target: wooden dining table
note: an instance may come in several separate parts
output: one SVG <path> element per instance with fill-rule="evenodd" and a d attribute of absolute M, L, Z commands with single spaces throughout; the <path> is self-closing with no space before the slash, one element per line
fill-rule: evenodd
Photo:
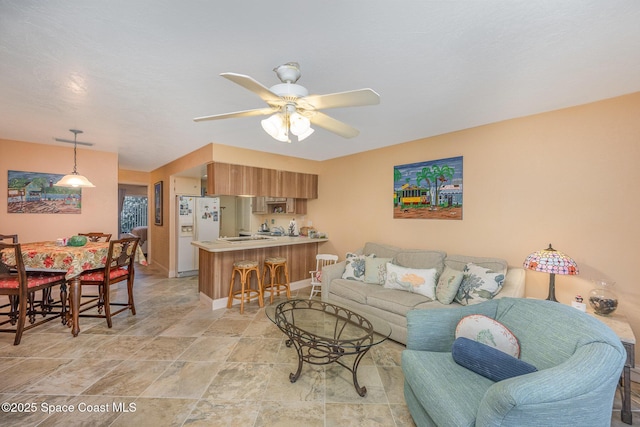
<path fill-rule="evenodd" d="M 51 272 L 64 272 L 69 289 L 69 303 L 72 313 L 65 312 L 67 326 L 71 327 L 72 336 L 77 336 L 80 330 L 79 323 L 79 314 L 82 292 L 80 280 L 80 275 L 85 271 L 102 268 L 105 266 L 109 248 L 109 242 L 88 242 L 83 246 L 59 246 L 56 241 L 42 241 L 44 242 L 21 243 L 22 258 L 27 271 Z M 2 251 L 2 260 L 10 264 L 15 263 L 13 252 Z M 147 265 L 146 258 L 138 245 L 135 260 L 142 265 Z M 115 258 L 120 254 L 114 253 Z M 118 251 L 118 245 L 114 250 Z"/>

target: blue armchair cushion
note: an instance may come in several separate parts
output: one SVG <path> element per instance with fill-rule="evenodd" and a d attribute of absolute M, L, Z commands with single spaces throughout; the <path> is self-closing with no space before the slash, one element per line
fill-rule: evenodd
<path fill-rule="evenodd" d="M 513 377 L 538 371 L 536 367 L 501 351 L 497 349 L 476 341 L 463 337 L 459 337 L 454 342 L 452 349 L 452 357 L 456 363 L 478 374 L 497 382 Z"/>

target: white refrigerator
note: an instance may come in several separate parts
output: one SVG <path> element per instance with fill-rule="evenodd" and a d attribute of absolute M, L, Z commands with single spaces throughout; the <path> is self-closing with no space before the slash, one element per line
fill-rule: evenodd
<path fill-rule="evenodd" d="M 198 249 L 190 243 L 194 241 L 212 241 L 219 238 L 221 217 L 220 198 L 189 196 L 176 196 L 177 228 L 177 256 L 176 277 L 183 277 L 198 274 Z"/>

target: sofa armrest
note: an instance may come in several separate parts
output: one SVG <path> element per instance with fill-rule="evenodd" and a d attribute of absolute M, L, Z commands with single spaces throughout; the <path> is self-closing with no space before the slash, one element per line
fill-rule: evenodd
<path fill-rule="evenodd" d="M 322 283 L 321 288 L 321 299 L 324 301 L 328 301 L 331 281 L 335 279 L 341 278 L 345 270 L 346 266 L 346 261 L 342 261 L 332 265 L 326 266 L 322 269 L 322 274 L 321 279 Z"/>
<path fill-rule="evenodd" d="M 407 313 L 407 349 L 423 351 L 444 352 L 450 352 L 455 336 L 455 330 L 458 323 L 463 317 L 473 314 L 482 314 L 492 318 L 496 317 L 498 301 L 492 300 L 477 305 L 463 306 L 455 308 L 435 309 L 416 309 L 412 310 Z"/>
<path fill-rule="evenodd" d="M 509 268 L 506 274 L 505 280 L 502 288 L 495 298 L 509 297 L 518 298 L 525 298 L 525 272 L 523 268 Z"/>

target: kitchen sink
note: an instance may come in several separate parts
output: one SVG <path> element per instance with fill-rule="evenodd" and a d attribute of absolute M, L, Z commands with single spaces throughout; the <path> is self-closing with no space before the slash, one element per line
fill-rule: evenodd
<path fill-rule="evenodd" d="M 265 241 L 276 240 L 276 238 L 272 237 L 258 235 L 256 236 L 252 236 L 230 237 L 223 237 L 218 239 L 229 243 L 239 243 L 246 242 L 261 241 Z"/>

